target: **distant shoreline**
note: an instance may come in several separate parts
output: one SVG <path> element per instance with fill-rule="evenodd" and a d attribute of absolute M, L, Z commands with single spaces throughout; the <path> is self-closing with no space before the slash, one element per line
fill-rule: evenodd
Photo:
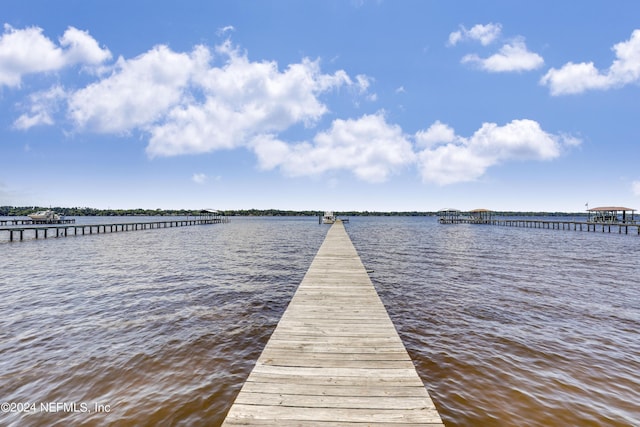
<path fill-rule="evenodd" d="M 85 207 L 79 208 L 26 206 L 28 207 L 0 206 L 0 216 L 25 216 L 32 212 L 49 209 L 53 210 L 61 215 L 68 216 L 183 216 L 200 214 L 200 210 L 189 210 L 185 209 L 179 210 L 147 209 L 98 209 Z M 218 210 L 222 214 L 228 216 L 315 216 L 322 215 L 324 211 L 308 210 L 253 209 L 232 209 L 230 210 Z M 368 216 L 436 216 L 438 211 L 335 211 L 335 215 L 345 217 Z M 587 216 L 587 212 L 548 212 L 540 211 L 536 212 L 518 211 L 493 211 L 496 216 L 528 216 L 532 217 L 543 216 L 563 217 L 572 216 Z"/>

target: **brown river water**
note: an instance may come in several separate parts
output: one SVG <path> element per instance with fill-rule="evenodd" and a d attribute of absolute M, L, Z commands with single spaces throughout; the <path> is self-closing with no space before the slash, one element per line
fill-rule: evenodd
<path fill-rule="evenodd" d="M 324 239 L 328 226 L 317 225 L 317 218 L 238 218 L 222 224 L 15 242 L 0 241 L 0 426 L 145 426 L 150 425 L 219 426 Z M 447 426 L 640 426 L 640 237 L 633 235 L 472 225 L 438 225 L 434 217 L 354 217 L 346 227 L 398 331 Z M 78 222 L 104 220 L 78 218 Z"/>

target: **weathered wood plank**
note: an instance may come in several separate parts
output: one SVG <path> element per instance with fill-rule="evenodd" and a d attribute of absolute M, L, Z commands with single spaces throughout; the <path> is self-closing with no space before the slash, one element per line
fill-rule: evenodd
<path fill-rule="evenodd" d="M 260 420 L 256 422 L 244 420 L 227 419 L 224 425 L 227 426 L 235 426 L 258 425 L 265 427 L 273 426 L 282 427 L 342 427 L 349 426 L 358 427 L 362 426 L 371 427 L 389 427 L 390 424 L 385 422 L 380 423 L 374 422 L 362 422 L 328 421 L 311 421 L 289 420 Z M 433 423 L 429 424 L 421 423 L 411 423 L 402 422 L 401 427 L 408 427 L 442 426 L 442 423 Z"/>
<path fill-rule="evenodd" d="M 309 377 L 303 378 L 298 375 L 288 374 L 272 374 L 252 372 L 248 377 L 247 382 L 273 383 L 288 383 L 311 386 L 326 385 L 332 385 L 364 387 L 376 388 L 381 387 L 424 387 L 421 382 L 416 382 L 416 379 L 407 377 L 403 378 L 384 378 L 378 377 L 374 378 L 358 377 Z M 313 387 L 308 388 L 313 390 Z"/>
<path fill-rule="evenodd" d="M 294 375 L 304 377 L 312 377 L 316 376 L 325 377 L 346 377 L 369 378 L 413 379 L 418 379 L 415 369 L 381 369 L 359 368 L 328 367 L 312 368 L 307 367 L 279 366 L 267 365 L 261 362 L 254 367 L 253 372 L 265 374 L 279 374 Z"/>
<path fill-rule="evenodd" d="M 254 425 L 303 426 L 364 425 L 443 426 L 440 417 L 375 289 L 342 224 L 332 226 L 304 278 L 230 410 L 223 425 Z"/>
<path fill-rule="evenodd" d="M 271 358 L 263 359 L 262 364 L 269 366 L 280 366 L 282 367 L 293 366 L 309 368 L 331 368 L 335 367 L 377 369 L 414 369 L 413 362 L 405 360 L 370 360 L 354 359 L 346 360 L 342 358 L 324 359 L 312 358 L 304 357 L 300 352 L 295 355 L 282 357 L 270 354 Z"/>
<path fill-rule="evenodd" d="M 439 415 L 435 408 L 391 409 L 332 408 L 316 408 L 273 405 L 248 405 L 235 403 L 228 416 L 229 417 L 251 421 L 257 425 L 261 425 L 263 420 L 267 419 L 283 421 L 299 421 L 328 422 L 335 421 L 367 423 L 371 422 L 400 424 L 404 422 L 430 424 L 441 423 Z"/>
<path fill-rule="evenodd" d="M 331 396 L 300 394 L 268 394 L 261 392 L 245 392 L 236 398 L 236 403 L 250 405 L 276 405 L 290 407 L 294 406 L 307 408 L 376 409 L 407 409 L 411 410 L 419 408 L 432 409 L 436 409 L 432 407 L 425 408 L 425 396 L 412 397 L 406 396 Z"/>
<path fill-rule="evenodd" d="M 243 388 L 243 392 L 270 394 L 290 394 L 303 395 L 326 396 L 350 396 L 373 397 L 379 396 L 386 397 L 420 397 L 424 398 L 426 391 L 424 387 L 420 385 L 412 387 L 407 385 L 397 386 L 379 386 L 374 387 L 366 386 L 350 385 L 314 384 L 312 389 L 306 384 L 298 384 L 290 382 L 272 383 L 274 382 L 258 382 L 248 381 Z"/>
<path fill-rule="evenodd" d="M 348 353 L 342 352 L 317 352 L 286 350 L 282 350 L 270 348 L 268 356 L 263 359 L 264 363 L 272 358 L 276 360 L 284 360 L 291 358 L 299 360 L 303 358 L 310 361 L 319 360 L 317 361 L 325 360 L 332 361 L 334 360 L 347 362 L 352 361 L 358 362 L 377 361 L 411 361 L 409 355 L 404 351 L 399 350 L 382 352 L 362 352 L 358 353 L 352 352 Z"/>

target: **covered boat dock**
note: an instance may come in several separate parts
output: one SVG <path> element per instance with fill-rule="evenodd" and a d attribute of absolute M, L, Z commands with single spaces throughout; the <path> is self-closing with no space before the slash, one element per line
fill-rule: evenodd
<path fill-rule="evenodd" d="M 598 207 L 587 209 L 588 215 L 588 222 L 596 223 L 619 224 L 617 223 L 628 224 L 635 224 L 636 222 L 634 212 L 635 214 L 635 209 L 625 207 L 607 206 L 605 207 Z"/>

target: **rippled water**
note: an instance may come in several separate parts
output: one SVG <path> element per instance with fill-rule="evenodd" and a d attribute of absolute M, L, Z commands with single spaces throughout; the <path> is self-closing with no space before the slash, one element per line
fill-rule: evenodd
<path fill-rule="evenodd" d="M 355 220 L 348 231 L 367 268 L 374 269 L 373 280 L 447 426 L 625 426 L 640 425 L 640 241 L 637 236 L 567 231 L 469 225 L 439 225 L 431 218 Z"/>
<path fill-rule="evenodd" d="M 160 229 L 0 244 L 0 402 L 12 402 L 22 413 L 0 413 L 0 425 L 219 425 L 310 264 L 325 235 L 328 226 L 318 226 L 316 218 L 235 218 L 228 224 Z M 568 425 L 623 426 L 640 425 L 640 237 L 568 231 L 465 225 L 438 225 L 433 218 L 356 218 L 346 227 L 383 300 L 447 426 L 490 425 L 564 426 Z"/>
<path fill-rule="evenodd" d="M 0 402 L 37 403 L 35 411 L 28 408 L 28 413 L 0 413 L 0 425 L 110 425 L 219 425 L 311 262 L 327 231 L 313 219 L 234 219 L 228 224 L 173 228 L 0 244 Z M 41 403 L 77 403 L 74 414 L 62 405 L 59 412 L 42 412 Z M 95 404 L 108 406 L 110 412 L 94 412 Z"/>

